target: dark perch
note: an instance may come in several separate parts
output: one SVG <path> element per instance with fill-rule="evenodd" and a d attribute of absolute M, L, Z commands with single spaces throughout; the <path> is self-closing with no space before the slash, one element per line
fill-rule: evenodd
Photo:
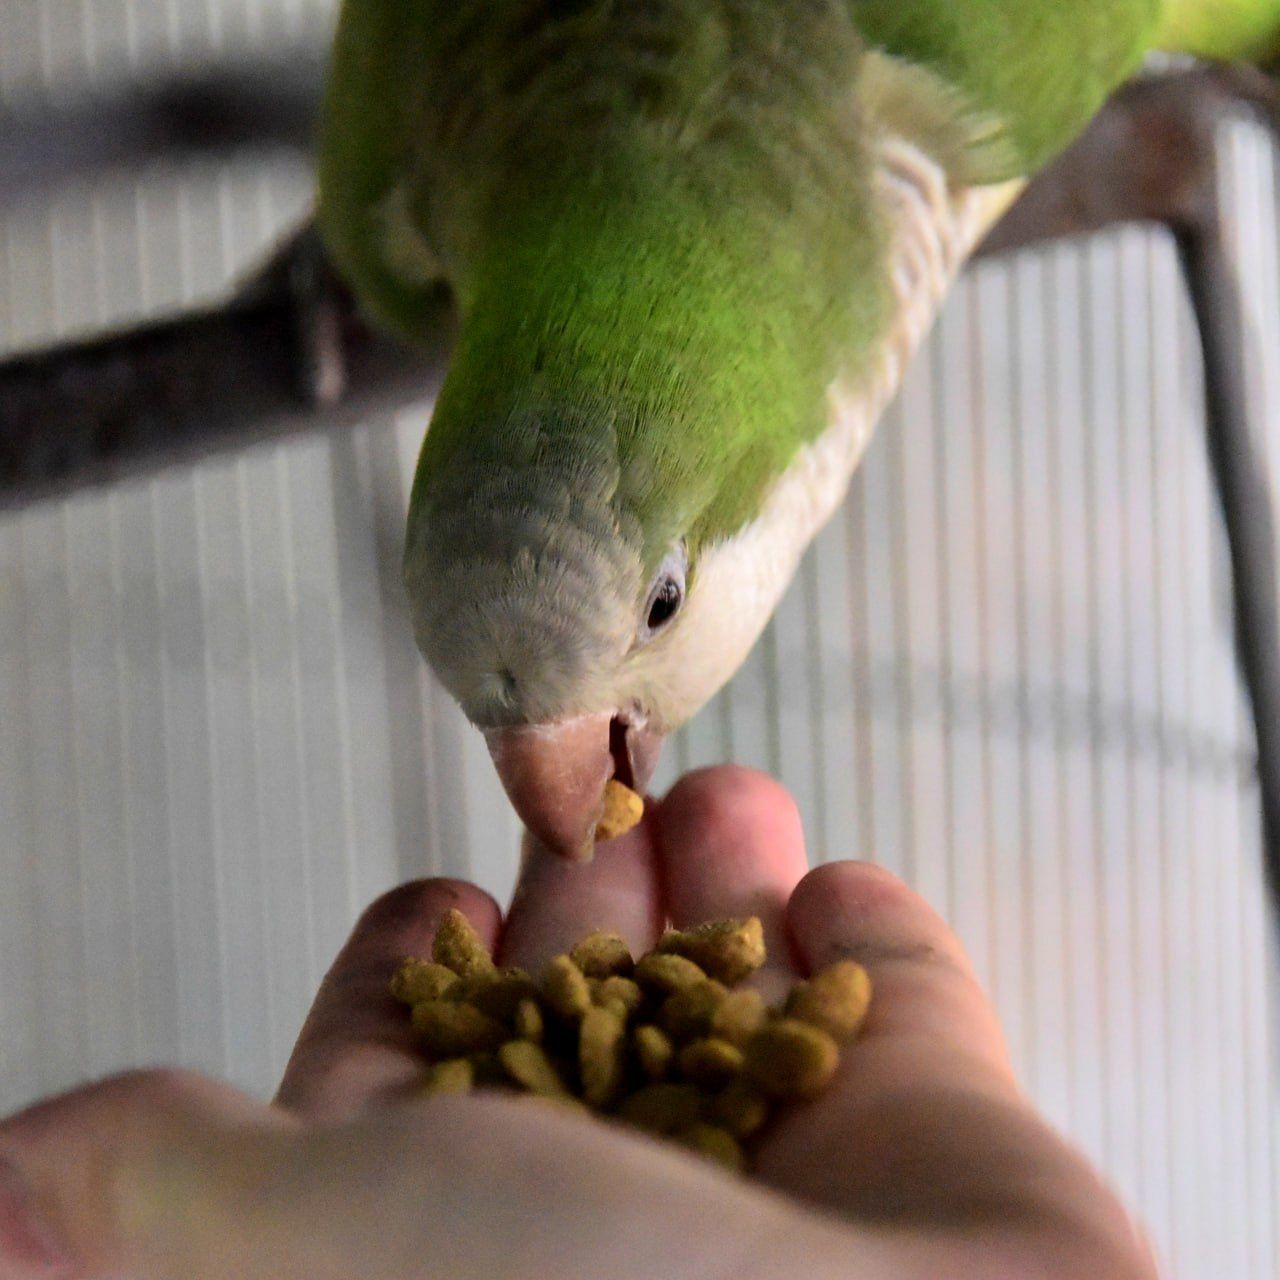
<path fill-rule="evenodd" d="M 18 199 L 32 199 L 72 177 L 83 180 L 103 172 L 140 169 L 159 160 L 245 148 L 287 147 L 302 150 L 309 148 L 322 83 L 324 51 L 306 48 L 267 64 L 253 63 L 170 79 L 112 94 L 99 93 L 48 103 L 40 102 L 0 111 L 0 208 Z"/>
<path fill-rule="evenodd" d="M 377 332 L 359 318 L 349 295 L 331 276 L 310 232 L 296 237 L 267 269 L 222 307 L 0 363 L 0 511 L 56 494 L 140 475 L 170 464 L 302 432 L 350 425 L 429 395 L 438 385 L 451 343 L 453 316 L 448 293 L 441 290 L 436 339 L 428 351 L 413 351 Z"/>
<path fill-rule="evenodd" d="M 168 462 L 307 430 L 328 429 L 391 410 L 434 391 L 452 343 L 449 297 L 442 290 L 438 327 L 423 351 L 411 351 L 373 332 L 326 268 L 313 236 L 304 231 L 257 277 L 219 309 L 0 363 L 0 508 L 152 470 Z M 1246 337 L 1235 281 L 1221 241 L 1214 129 L 1225 116 L 1247 106 L 1280 136 L 1280 98 L 1274 80 L 1252 69 L 1200 67 L 1136 81 L 1118 93 L 1081 139 L 1035 182 L 978 252 L 984 256 L 1133 221 L 1160 222 L 1174 233 L 1197 321 L 1204 360 L 1208 449 L 1231 553 L 1238 657 L 1255 719 L 1266 873 L 1274 910 L 1280 906 L 1280 629 L 1276 593 L 1275 523 L 1268 482 L 1248 425 L 1243 352 Z M 0 119 L 0 165 L 7 193 L 31 194 L 71 171 L 92 171 L 176 148 L 207 150 L 249 143 L 304 146 L 317 97 L 318 64 L 155 88 L 138 99 Z"/>
<path fill-rule="evenodd" d="M 1177 249 L 1196 318 L 1203 356 L 1208 454 L 1228 540 L 1232 575 L 1236 651 L 1255 723 L 1265 871 L 1274 912 L 1280 913 L 1280 618 L 1277 611 L 1276 529 L 1267 471 L 1250 430 L 1243 352 L 1246 338 L 1238 287 L 1218 226 L 1178 230 Z"/>

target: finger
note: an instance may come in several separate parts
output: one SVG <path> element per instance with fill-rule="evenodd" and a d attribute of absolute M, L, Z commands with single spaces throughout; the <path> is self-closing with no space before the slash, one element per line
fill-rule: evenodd
<path fill-rule="evenodd" d="M 549 959 L 572 948 L 585 935 L 596 930 L 607 930 L 621 934 L 636 955 L 652 947 L 662 925 L 662 910 L 658 883 L 652 815 L 648 813 L 642 823 L 627 834 L 597 846 L 592 862 L 574 864 L 548 852 L 526 836 L 519 879 L 501 938 L 498 955 L 503 965 L 517 965 L 536 973 Z"/>
<path fill-rule="evenodd" d="M 1057 1148 L 1042 1141 L 1046 1129 L 1018 1093 L 999 1024 L 955 936 L 926 902 L 890 874 L 866 863 L 834 863 L 815 869 L 799 884 L 788 907 L 788 924 L 797 956 L 808 972 L 848 958 L 865 966 L 871 978 L 872 1000 L 861 1035 L 844 1049 L 836 1082 L 822 1097 L 785 1117 L 772 1132 L 757 1167 L 761 1177 L 807 1198 L 859 1216 L 917 1219 L 980 1210 L 988 1196 L 998 1202 L 1021 1179 L 1038 1177 L 1036 1162 L 1046 1153 L 1050 1164 L 1059 1159 Z M 1000 1134 L 1008 1139 L 1002 1152 L 994 1150 Z"/>
<path fill-rule="evenodd" d="M 40 1214 L 30 1189 L 8 1161 L 0 1159 L 0 1278 L 7 1280 L 10 1276 L 39 1277 L 43 1280 L 68 1280 L 80 1270 L 68 1247 Z"/>
<path fill-rule="evenodd" d="M 1012 1084 L 1012 1068 L 997 1016 L 976 978 L 959 940 L 930 905 L 890 873 L 869 863 L 838 862 L 815 869 L 797 887 L 788 906 L 788 924 L 798 957 L 807 970 L 816 970 L 842 959 L 853 959 L 866 968 L 872 980 L 873 1000 L 858 1048 L 867 1075 L 885 1059 L 886 1067 L 899 1057 L 910 1058 L 913 1078 L 929 1071 L 953 1079 L 958 1064 L 973 1063 L 979 1073 L 992 1073 Z"/>
<path fill-rule="evenodd" d="M 437 879 L 410 883 L 389 892 L 367 909 L 326 976 L 300 1035 L 277 1094 L 277 1103 L 311 1119 L 341 1120 L 373 1102 L 395 1095 L 422 1079 L 423 1066 L 404 1007 L 391 997 L 387 986 L 399 962 L 407 956 L 428 957 L 439 920 L 451 907 L 463 911 L 489 948 L 496 942 L 500 919 L 499 909 L 490 897 L 478 888 L 460 881 Z"/>
<path fill-rule="evenodd" d="M 787 1192 L 860 1221 L 887 1226 L 901 1238 L 931 1235 L 946 1242 L 960 1271 L 966 1241 L 983 1274 L 1026 1275 L 1052 1257 L 1063 1275 L 1154 1275 L 1154 1271 L 1119 1202 L 1103 1188 L 1094 1170 L 1041 1117 L 1017 1088 L 999 1025 L 956 936 L 924 900 L 887 872 L 867 864 L 839 863 L 816 869 L 799 884 L 789 906 L 788 921 L 801 961 L 812 970 L 848 958 L 866 966 L 874 989 L 864 1033 L 845 1049 L 835 1083 L 821 1098 L 781 1119 L 768 1136 L 756 1168 L 759 1176 Z M 1006 1260 L 992 1270 L 1002 1236 Z M 941 1274 L 935 1265 L 919 1274 Z"/>
<path fill-rule="evenodd" d="M 0 1167 L 11 1169 L 39 1216 L 40 1231 L 70 1263 L 51 1272 L 60 1277 L 76 1278 L 123 1273 L 139 1250 L 139 1240 L 150 1232 L 159 1209 L 152 1175 L 166 1167 L 166 1152 L 196 1152 L 204 1132 L 282 1134 L 296 1131 L 293 1119 L 225 1086 L 184 1071 L 150 1071 L 122 1075 L 36 1105 L 0 1124 Z M 188 1189 L 176 1175 L 171 1183 L 178 1198 Z M 17 1276 L 44 1274 L 38 1269 L 17 1267 Z M 200 1206 L 194 1203 L 182 1211 L 198 1214 Z M 6 1275 L 6 1259 L 0 1256 L 0 1275 Z"/>
<path fill-rule="evenodd" d="M 786 917 L 788 899 L 807 870 L 803 829 L 794 800 L 782 785 L 762 773 L 735 766 L 720 766 L 691 773 L 676 784 L 658 808 L 658 845 L 667 906 L 676 928 L 716 919 L 757 916 L 762 920 L 768 957 L 768 972 L 757 981 L 772 998 L 793 974 Z"/>

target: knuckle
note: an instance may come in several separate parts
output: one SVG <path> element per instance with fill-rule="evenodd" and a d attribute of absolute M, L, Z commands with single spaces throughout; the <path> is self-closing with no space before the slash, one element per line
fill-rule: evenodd
<path fill-rule="evenodd" d="M 196 1072 L 176 1067 L 160 1067 L 129 1071 L 106 1081 L 100 1087 L 113 1105 L 133 1111 L 148 1113 L 156 1111 L 170 1112 L 183 1109 L 193 1104 L 207 1091 L 208 1082 Z"/>
<path fill-rule="evenodd" d="M 929 969 L 968 980 L 970 976 L 967 970 L 952 956 L 938 947 L 925 943 L 895 943 L 846 941 L 831 946 L 832 960 L 853 960 L 868 969 L 883 968 L 892 965 L 907 965 L 922 969 Z"/>
<path fill-rule="evenodd" d="M 419 920 L 429 914 L 438 914 L 450 907 L 457 907 L 466 913 L 468 907 L 476 908 L 487 902 L 487 896 L 467 882 L 450 878 L 432 878 L 412 881 L 394 888 L 377 899 L 363 912 L 356 927 L 355 933 L 376 932 Z"/>

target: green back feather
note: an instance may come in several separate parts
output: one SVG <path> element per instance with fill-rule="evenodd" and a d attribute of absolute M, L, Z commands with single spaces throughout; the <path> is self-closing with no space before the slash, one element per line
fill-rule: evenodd
<path fill-rule="evenodd" d="M 423 75 L 428 73 L 424 42 L 435 5 L 394 0 L 349 0 L 343 6 L 332 53 L 322 113 L 317 165 L 318 223 L 333 262 L 358 290 L 364 304 L 385 326 L 412 340 L 431 313 L 432 291 L 397 274 L 387 260 L 378 212 L 410 167 L 413 149 L 406 128 L 406 107 Z"/>
<path fill-rule="evenodd" d="M 867 109 L 890 119 L 940 156 L 956 181 L 987 181 L 1034 169 L 1071 138 L 1139 57 L 1155 23 L 1157 0 L 492 0 L 348 0 L 343 9 L 322 134 L 320 221 L 337 260 L 378 315 L 412 336 L 429 293 L 387 253 L 384 211 L 392 200 L 420 236 L 417 257 L 436 257 L 462 303 L 462 335 L 421 456 L 413 506 L 447 470 L 537 447 L 520 432 L 594 415 L 616 448 L 619 526 L 641 530 L 645 563 L 653 566 L 677 533 L 698 542 L 731 533 L 754 514 L 764 489 L 827 423 L 826 388 L 837 374 L 855 372 L 889 322 L 884 229 L 873 206 Z"/>
<path fill-rule="evenodd" d="M 617 437 L 620 503 L 639 519 L 647 564 L 655 562 L 678 533 L 698 541 L 734 530 L 755 512 L 763 488 L 826 423 L 825 389 L 839 367 L 864 352 L 885 321 L 886 298 L 881 232 L 871 208 L 868 158 L 852 85 L 863 46 L 844 3 L 814 0 L 789 5 L 671 0 L 660 4 L 501 5 L 482 22 L 444 24 L 438 36 L 450 63 L 425 104 L 430 120 L 450 122 L 418 186 L 419 210 L 435 230 L 459 288 L 464 314 L 463 334 L 420 461 L 420 483 L 453 464 L 469 465 L 480 438 L 510 447 L 532 408 L 540 420 L 591 412 Z M 483 175 L 459 190 L 446 175 Z"/>
<path fill-rule="evenodd" d="M 1078 134 L 1118 83 L 1136 67 L 1152 40 L 1161 0 L 851 0 L 856 22 L 872 44 L 896 56 L 926 66 L 964 94 L 982 116 L 1004 122 L 1008 135 L 1007 162 L 987 174 L 987 181 L 1033 173 Z"/>
<path fill-rule="evenodd" d="M 1161 48 L 1217 59 L 1262 61 L 1280 56 L 1280 0 L 1164 0 L 1162 21 L 1156 39 Z"/>

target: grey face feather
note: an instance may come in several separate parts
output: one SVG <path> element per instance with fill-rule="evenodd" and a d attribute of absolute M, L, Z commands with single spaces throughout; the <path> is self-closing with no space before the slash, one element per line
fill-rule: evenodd
<path fill-rule="evenodd" d="M 521 411 L 492 436 L 491 449 L 455 460 L 415 495 L 406 545 L 405 582 L 419 646 L 439 678 L 473 722 L 482 727 L 552 721 L 591 711 L 616 709 L 616 675 L 635 638 L 637 602 L 643 591 L 641 530 L 618 499 L 619 465 L 612 431 L 559 410 Z"/>

